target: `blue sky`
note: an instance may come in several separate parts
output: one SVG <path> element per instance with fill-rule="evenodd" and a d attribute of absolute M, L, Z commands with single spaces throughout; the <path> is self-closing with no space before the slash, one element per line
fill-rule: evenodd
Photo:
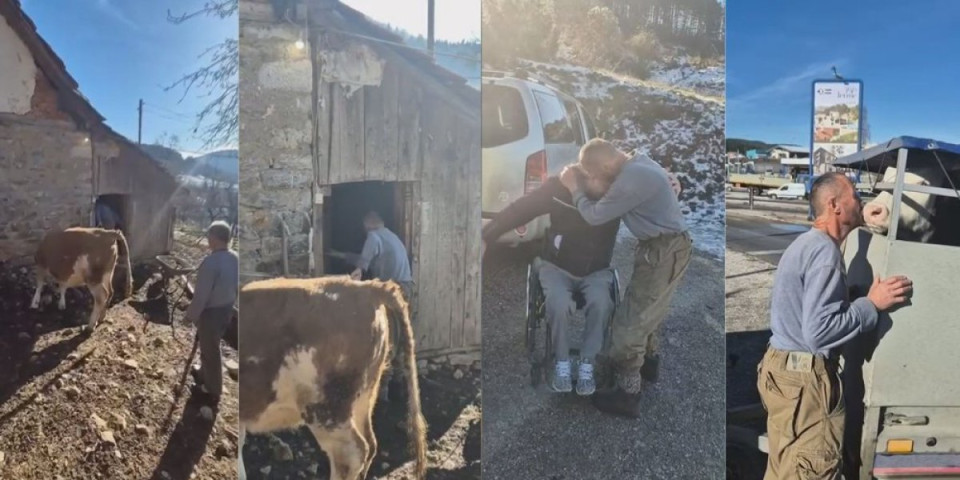
<path fill-rule="evenodd" d="M 727 5 L 727 96 L 726 129 L 728 137 L 755 139 L 775 143 L 793 143 L 808 146 L 810 141 L 811 82 L 815 79 L 832 78 L 831 66 L 836 66 L 842 76 L 862 80 L 872 143 L 882 142 L 900 134 L 927 137 L 960 144 L 960 119 L 955 112 L 960 106 L 960 64 L 955 53 L 960 49 L 960 2 L 951 0 L 844 2 L 821 0 L 774 2 L 767 0 L 738 0 Z"/>
<path fill-rule="evenodd" d="M 391 0 L 387 3 L 383 0 L 341 0 L 346 4 L 375 20 L 403 29 L 414 35 L 427 35 L 428 0 Z M 435 2 L 434 21 L 436 39 L 451 41 L 472 40 L 480 38 L 481 16 L 481 0 L 441 0 Z"/>
<path fill-rule="evenodd" d="M 179 136 L 182 150 L 193 152 L 199 150 L 204 141 L 192 135 L 196 114 L 205 104 L 204 92 L 192 91 L 181 103 L 182 90 L 163 91 L 165 87 L 204 63 L 197 57 L 209 47 L 226 39 L 237 37 L 237 18 L 221 20 L 211 17 L 198 17 L 177 26 L 166 20 L 168 8 L 175 14 L 194 11 L 203 5 L 205 0 L 130 1 L 126 0 L 22 0 L 23 8 L 37 26 L 39 32 L 63 60 L 68 70 L 79 84 L 81 91 L 107 120 L 108 125 L 135 142 L 137 137 L 137 101 L 144 98 L 143 143 L 151 143 L 163 133 Z"/>

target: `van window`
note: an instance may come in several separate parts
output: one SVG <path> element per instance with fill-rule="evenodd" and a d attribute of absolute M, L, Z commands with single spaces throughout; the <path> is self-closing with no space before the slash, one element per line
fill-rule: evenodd
<path fill-rule="evenodd" d="M 534 91 L 534 96 L 543 126 L 543 130 L 545 143 L 551 144 L 564 143 L 575 143 L 576 139 L 571 121 L 567 115 L 564 106 L 556 96 L 536 91 Z"/>
<path fill-rule="evenodd" d="M 521 140 L 529 134 L 529 128 L 526 112 L 521 95 L 515 88 L 496 85 L 481 85 L 482 111 L 481 148 L 490 148 Z"/>
<path fill-rule="evenodd" d="M 583 130 L 583 126 L 581 120 L 581 116 L 576 104 L 572 101 L 564 99 L 563 103 L 566 110 L 567 115 L 571 120 L 575 140 L 578 145 L 583 145 L 585 142 Z"/>

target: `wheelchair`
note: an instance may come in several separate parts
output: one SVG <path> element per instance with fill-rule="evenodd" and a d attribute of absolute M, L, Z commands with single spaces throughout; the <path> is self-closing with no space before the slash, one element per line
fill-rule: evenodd
<path fill-rule="evenodd" d="M 545 296 L 539 278 L 539 269 L 545 260 L 538 256 L 528 265 L 526 288 L 526 314 L 525 345 L 530 365 L 530 385 L 535 388 L 546 379 L 547 372 L 552 368 L 555 354 L 552 339 L 551 322 L 546 319 Z M 602 349 L 596 360 L 595 369 L 595 377 L 598 387 L 611 385 L 613 381 L 612 369 L 604 356 L 608 350 L 611 335 L 613 312 L 620 306 L 621 294 L 619 272 L 614 266 L 607 269 L 613 273 L 613 280 L 611 284 L 610 293 L 614 308 L 606 322 Z M 585 299 L 579 290 L 573 297 L 577 312 L 582 312 L 585 305 Z M 543 329 L 543 352 L 538 352 L 538 338 Z M 579 348 L 570 348 L 571 357 L 579 355 Z"/>

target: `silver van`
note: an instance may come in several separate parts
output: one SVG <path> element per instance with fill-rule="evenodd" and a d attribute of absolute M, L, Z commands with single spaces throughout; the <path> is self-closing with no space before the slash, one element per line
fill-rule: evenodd
<path fill-rule="evenodd" d="M 482 105 L 482 215 L 484 225 L 505 207 L 528 192 L 538 188 L 547 177 L 559 173 L 563 166 L 577 161 L 579 150 L 586 141 L 596 136 L 595 127 L 581 104 L 574 98 L 538 79 L 497 72 L 484 72 L 481 81 Z M 549 217 L 544 215 L 502 236 L 497 243 L 515 246 L 521 243 L 540 239 L 549 226 Z"/>

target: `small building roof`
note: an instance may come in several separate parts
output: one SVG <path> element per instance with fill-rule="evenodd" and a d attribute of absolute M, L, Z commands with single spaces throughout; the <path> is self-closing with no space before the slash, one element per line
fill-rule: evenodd
<path fill-rule="evenodd" d="M 792 144 L 779 144 L 772 147 L 772 148 L 784 150 L 791 153 L 809 153 L 809 148 L 798 145 Z"/>
<path fill-rule="evenodd" d="M 81 127 L 91 131 L 92 135 L 97 138 L 107 138 L 133 147 L 140 151 L 130 140 L 115 131 L 104 123 L 105 118 L 96 110 L 85 96 L 80 92 L 78 82 L 69 74 L 63 61 L 40 35 L 35 24 L 23 10 L 19 0 L 0 0 L 0 16 L 4 17 L 9 25 L 28 48 L 37 66 L 52 83 L 57 92 L 61 107 Z M 171 177 L 153 157 L 142 152 L 144 156 L 157 166 L 159 171 Z"/>
<path fill-rule="evenodd" d="M 479 90 L 469 85 L 467 79 L 437 64 L 431 56 L 416 48 L 401 46 L 405 43 L 402 37 L 368 17 L 363 13 L 337 1 L 331 5 L 330 0 L 314 0 L 322 6 L 332 8 L 337 15 L 325 15 L 321 12 L 316 17 L 321 17 L 326 21 L 332 21 L 338 24 L 341 29 L 350 31 L 377 40 L 382 40 L 379 44 L 397 54 L 414 67 L 422 71 L 439 82 L 457 97 L 469 104 L 479 104 L 480 98 Z"/>
<path fill-rule="evenodd" d="M 77 81 L 69 74 L 62 60 L 45 40 L 39 34 L 33 21 L 26 15 L 21 6 L 20 0 L 0 0 L 0 16 L 4 17 L 11 28 L 26 45 L 38 67 L 51 82 L 57 91 L 63 109 L 80 125 L 86 128 L 91 129 L 102 123 L 104 119 L 81 93 Z"/>

